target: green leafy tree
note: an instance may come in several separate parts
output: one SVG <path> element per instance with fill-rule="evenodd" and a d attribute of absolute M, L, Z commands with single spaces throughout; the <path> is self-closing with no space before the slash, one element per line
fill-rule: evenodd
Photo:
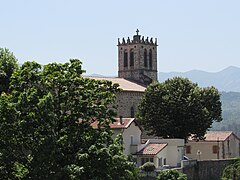
<path fill-rule="evenodd" d="M 0 95 L 3 92 L 9 93 L 9 89 L 10 79 L 14 71 L 17 70 L 18 66 L 16 57 L 14 56 L 12 52 L 5 48 L 0 48 Z"/>
<path fill-rule="evenodd" d="M 115 93 L 119 91 L 118 85 L 113 84 L 108 81 L 98 81 L 82 77 L 83 72 L 80 60 L 72 59 L 64 64 L 53 63 L 43 66 L 35 62 L 27 62 L 22 65 L 20 69 L 13 74 L 11 84 L 12 91 L 9 95 L 3 94 L 0 99 L 0 176 L 4 179 L 87 179 L 137 179 L 138 173 L 134 164 L 128 161 L 122 150 L 123 150 L 121 137 L 112 140 L 112 132 L 109 126 L 114 120 L 115 112 L 114 108 L 108 108 L 114 101 L 115 97 Z M 97 120 L 100 128 L 94 129 L 90 124 Z"/>
<path fill-rule="evenodd" d="M 223 173 L 222 178 L 222 180 L 236 180 L 240 179 L 240 159 L 237 159 L 233 162 L 234 163 L 229 165 L 224 169 Z"/>
<path fill-rule="evenodd" d="M 149 162 L 147 162 L 141 166 L 141 168 L 145 173 L 146 171 L 148 177 L 149 173 L 153 172 L 156 168 L 154 164 L 155 163 Z"/>
<path fill-rule="evenodd" d="M 153 135 L 160 136 L 166 138 L 182 138 L 187 139 L 192 133 L 196 139 L 202 139 L 207 129 L 210 128 L 213 121 L 222 121 L 221 112 L 221 108 L 220 95 L 217 89 L 213 87 L 203 88 L 198 87 L 198 85 L 185 78 L 176 77 L 172 79 L 169 79 L 162 83 L 155 83 L 150 85 L 147 89 L 140 103 L 139 108 L 139 118 L 141 123 L 148 132 L 148 134 Z"/>
<path fill-rule="evenodd" d="M 158 176 L 157 175 L 157 180 L 187 180 L 187 175 L 176 170 L 166 170 L 168 171 L 164 171 L 160 172 Z"/>

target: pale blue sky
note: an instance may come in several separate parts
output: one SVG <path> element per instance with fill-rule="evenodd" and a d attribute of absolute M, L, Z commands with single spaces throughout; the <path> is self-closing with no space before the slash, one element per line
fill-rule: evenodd
<path fill-rule="evenodd" d="M 20 64 L 28 60 L 35 60 L 42 64 L 50 62 L 65 62 L 71 58 L 78 58 L 82 60 L 84 69 L 90 74 L 94 73 L 113 76 L 117 74 L 117 38 L 128 37 L 134 35 L 137 28 L 139 29 L 141 35 L 158 38 L 158 70 L 163 72 L 178 71 L 184 72 L 189 70 L 196 69 L 214 72 L 221 70 L 231 65 L 240 67 L 240 0 L 147 0 L 123 0 L 119 1 L 109 0 L 87 0 L 89 1 L 76 0 L 0 0 L 0 47 L 5 47 L 10 49 L 19 60 Z"/>

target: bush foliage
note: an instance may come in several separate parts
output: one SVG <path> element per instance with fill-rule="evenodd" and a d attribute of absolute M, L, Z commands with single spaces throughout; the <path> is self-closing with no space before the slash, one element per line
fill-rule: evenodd
<path fill-rule="evenodd" d="M 168 171 L 164 171 L 160 172 L 158 176 L 157 175 L 157 180 L 187 180 L 187 175 L 176 170 L 166 170 Z"/>
<path fill-rule="evenodd" d="M 236 180 L 240 179 L 240 159 L 236 159 L 233 164 L 228 165 L 224 170 L 223 172 L 222 179 L 223 180 Z"/>

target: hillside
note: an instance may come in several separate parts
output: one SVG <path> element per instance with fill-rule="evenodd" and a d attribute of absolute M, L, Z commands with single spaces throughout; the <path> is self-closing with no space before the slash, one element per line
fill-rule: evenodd
<path fill-rule="evenodd" d="M 231 91 L 236 92 L 240 92 L 240 68 L 232 66 L 229 67 L 221 71 L 214 73 L 207 72 L 198 70 L 194 70 L 182 73 L 180 72 L 174 72 L 166 73 L 160 72 L 158 78 L 160 82 L 162 82 L 169 78 L 176 76 L 186 77 L 195 82 L 199 84 L 199 86 L 205 87 L 208 86 L 214 86 L 220 90 L 221 91 L 229 92 Z"/>
<path fill-rule="evenodd" d="M 239 137 L 240 135 L 240 93 L 238 92 L 222 92 L 221 94 L 222 108 L 223 112 L 222 113 L 223 117 L 223 121 L 218 123 L 214 123 L 213 126 L 212 130 L 229 130 L 234 131 Z"/>

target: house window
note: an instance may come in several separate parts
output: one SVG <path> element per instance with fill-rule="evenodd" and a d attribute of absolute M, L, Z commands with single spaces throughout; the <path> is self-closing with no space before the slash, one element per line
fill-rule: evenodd
<path fill-rule="evenodd" d="M 132 134 L 130 137 L 131 138 L 130 141 L 131 145 L 135 144 L 134 143 L 134 138 Z"/>
<path fill-rule="evenodd" d="M 146 158 L 141 158 L 141 165 L 144 165 L 146 162 Z"/>
<path fill-rule="evenodd" d="M 124 67 L 128 67 L 128 53 L 126 49 L 124 52 Z"/>
<path fill-rule="evenodd" d="M 145 164 L 147 162 L 153 162 L 153 158 L 141 158 L 141 165 Z"/>
<path fill-rule="evenodd" d="M 134 52 L 132 48 L 130 51 L 130 66 L 134 66 Z"/>
<path fill-rule="evenodd" d="M 191 147 L 192 146 L 188 145 L 186 147 L 186 154 L 191 154 Z"/>
<path fill-rule="evenodd" d="M 144 53 L 144 67 L 148 67 L 147 62 L 147 50 L 145 48 Z"/>
<path fill-rule="evenodd" d="M 212 149 L 212 153 L 215 154 L 217 154 L 219 150 L 219 147 L 217 145 L 213 145 Z"/>
<path fill-rule="evenodd" d="M 168 164 L 166 162 L 166 158 L 164 158 L 163 162 L 163 166 L 164 165 Z"/>
<path fill-rule="evenodd" d="M 159 158 L 158 166 L 162 166 L 163 165 L 162 162 L 162 158 L 163 157 Z"/>

